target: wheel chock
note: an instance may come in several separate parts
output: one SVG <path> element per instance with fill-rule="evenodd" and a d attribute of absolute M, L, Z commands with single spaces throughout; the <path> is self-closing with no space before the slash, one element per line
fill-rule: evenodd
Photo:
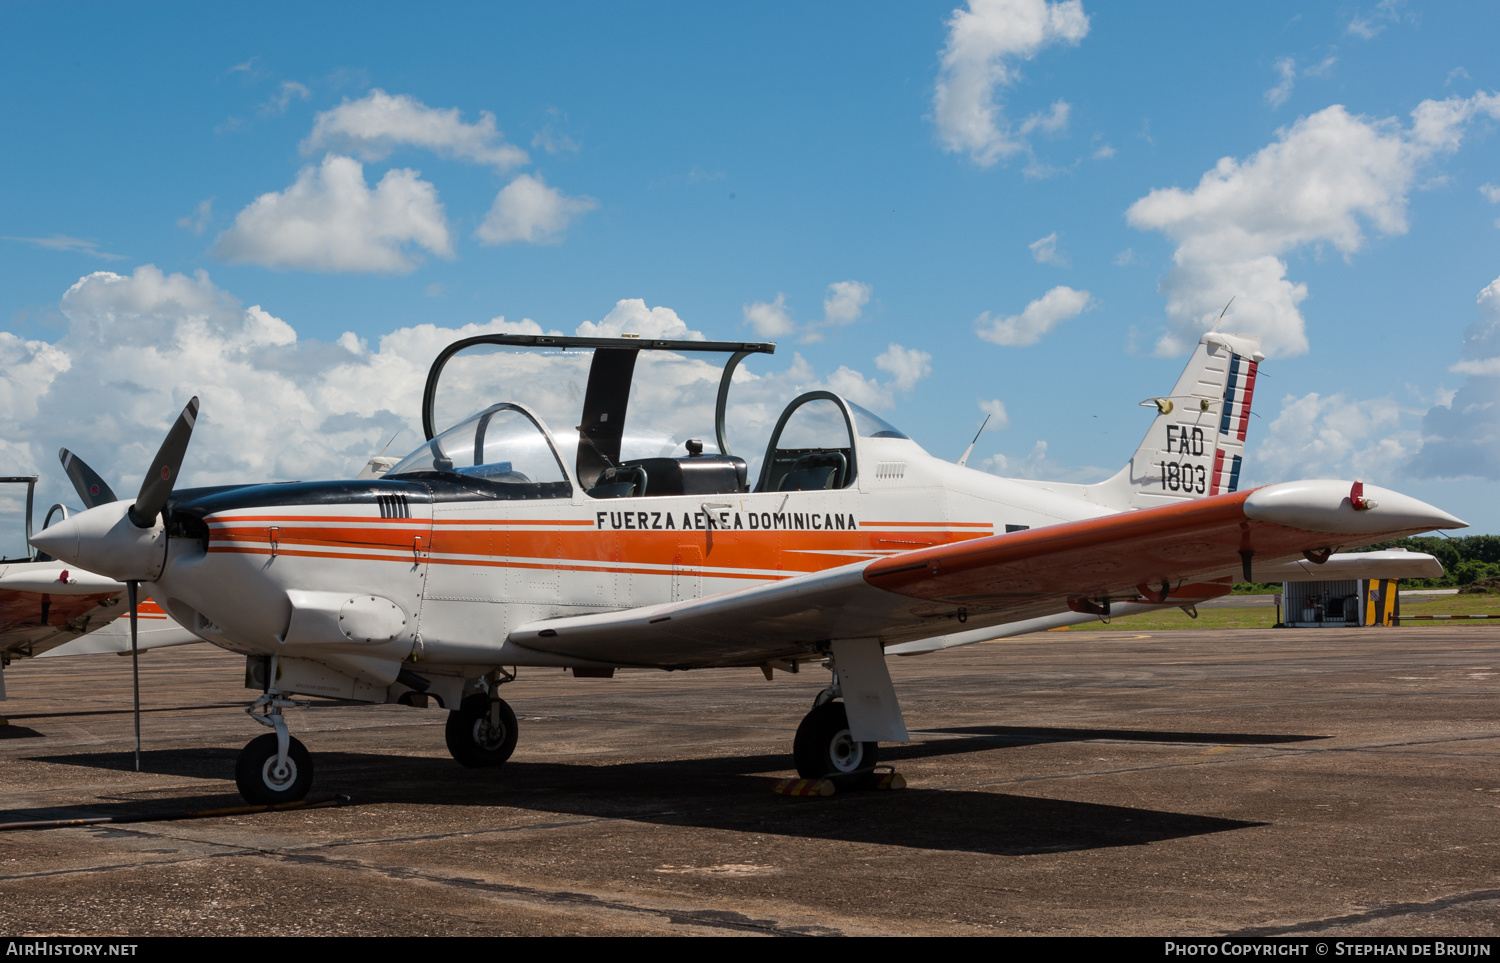
<path fill-rule="evenodd" d="M 818 779 L 784 778 L 776 781 L 772 790 L 779 795 L 798 797 L 824 797 L 833 795 L 836 790 L 831 780 Z"/>
<path fill-rule="evenodd" d="M 907 783 L 904 777 L 892 767 L 886 766 L 879 766 L 875 768 L 876 780 L 872 788 L 879 790 L 897 790 L 907 788 Z"/>

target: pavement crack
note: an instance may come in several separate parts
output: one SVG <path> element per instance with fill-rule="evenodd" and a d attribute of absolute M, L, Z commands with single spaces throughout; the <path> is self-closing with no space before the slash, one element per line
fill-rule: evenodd
<path fill-rule="evenodd" d="M 841 930 L 824 926 L 787 926 L 775 920 L 754 918 L 738 912 L 722 910 L 695 910 L 667 907 L 653 907 L 582 893 L 545 889 L 509 883 L 497 883 L 474 878 L 377 865 L 350 858 L 340 858 L 305 852 L 283 852 L 264 850 L 261 855 L 281 861 L 373 873 L 395 880 L 425 882 L 518 899 L 528 902 L 663 917 L 674 925 L 685 925 L 777 936 L 842 936 Z"/>
<path fill-rule="evenodd" d="M 1453 895 L 1426 902 L 1410 902 L 1386 904 L 1362 912 L 1280 926 L 1252 927 L 1228 932 L 1224 935 L 1232 937 L 1253 937 L 1286 935 L 1347 927 L 1370 921 L 1425 914 L 1464 905 L 1500 900 L 1500 889 L 1489 889 Z"/>

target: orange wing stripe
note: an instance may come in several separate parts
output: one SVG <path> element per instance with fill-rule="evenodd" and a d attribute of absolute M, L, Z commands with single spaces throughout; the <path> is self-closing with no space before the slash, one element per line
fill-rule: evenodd
<path fill-rule="evenodd" d="M 1133 590 L 1140 583 L 1180 579 L 1201 572 L 1239 566 L 1241 551 L 1249 550 L 1268 558 L 1297 552 L 1316 535 L 1247 520 L 1243 507 L 1250 490 L 1152 508 L 916 550 L 870 562 L 863 574 L 869 585 L 916 598 L 980 603 L 1008 598 L 1065 594 L 1107 594 Z"/>

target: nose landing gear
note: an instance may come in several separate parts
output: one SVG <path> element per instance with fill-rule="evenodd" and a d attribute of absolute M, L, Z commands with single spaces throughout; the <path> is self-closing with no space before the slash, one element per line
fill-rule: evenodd
<path fill-rule="evenodd" d="M 271 805 L 299 801 L 307 796 L 313 776 L 313 764 L 310 754 L 301 742 L 290 736 L 282 712 L 284 708 L 307 704 L 267 692 L 245 709 L 258 723 L 274 730 L 253 740 L 244 747 L 236 760 L 236 784 L 243 798 L 253 805 Z M 265 709 L 264 715 L 255 715 L 257 709 Z"/>
<path fill-rule="evenodd" d="M 311 756 L 300 741 L 290 737 L 285 759 L 280 758 L 277 734 L 268 733 L 253 740 L 241 751 L 236 762 L 236 782 L 242 796 L 253 805 L 272 805 L 303 800 L 308 792 L 314 772 Z"/>

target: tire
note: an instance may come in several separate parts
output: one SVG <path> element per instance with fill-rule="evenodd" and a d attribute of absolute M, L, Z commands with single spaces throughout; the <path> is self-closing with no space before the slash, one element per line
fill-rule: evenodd
<path fill-rule="evenodd" d="M 518 735 L 516 715 L 504 700 L 498 700 L 500 722 L 498 731 L 493 729 L 490 722 L 490 698 L 482 692 L 464 699 L 459 709 L 450 711 L 445 730 L 447 748 L 454 759 L 463 766 L 474 768 L 500 766 L 508 760 L 516 747 Z"/>
<path fill-rule="evenodd" d="M 287 757 L 288 772 L 279 780 L 273 772 L 278 751 L 278 741 L 275 733 L 268 733 L 253 740 L 243 748 L 237 759 L 235 773 L 237 786 L 243 798 L 252 805 L 271 805 L 299 801 L 307 796 L 313 776 L 313 763 L 309 753 L 301 742 L 294 738 L 290 739 Z"/>
<path fill-rule="evenodd" d="M 838 789 L 863 789 L 874 782 L 873 768 L 877 763 L 878 742 L 854 742 L 851 737 L 845 706 L 842 702 L 828 702 L 811 710 L 799 725 L 794 741 L 794 763 L 799 775 L 806 779 L 830 779 Z"/>

